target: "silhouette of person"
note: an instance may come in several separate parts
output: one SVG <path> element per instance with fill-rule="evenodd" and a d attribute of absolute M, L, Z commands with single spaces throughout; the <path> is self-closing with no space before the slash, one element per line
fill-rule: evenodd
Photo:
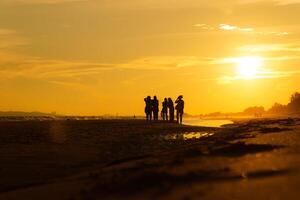
<path fill-rule="evenodd" d="M 168 98 L 168 106 L 169 112 L 170 122 L 173 122 L 174 120 L 174 106 L 173 102 L 171 98 Z"/>
<path fill-rule="evenodd" d="M 152 102 L 152 109 L 154 120 L 158 120 L 159 106 L 159 102 L 156 96 L 154 96 Z"/>
<path fill-rule="evenodd" d="M 152 119 L 152 101 L 150 96 L 146 96 L 148 97 L 144 98 L 145 103 L 145 107 L 146 119 L 147 121 L 151 121 Z"/>
<path fill-rule="evenodd" d="M 162 119 L 164 120 L 168 120 L 168 102 L 167 98 L 164 98 L 164 101 L 162 103 Z"/>
<path fill-rule="evenodd" d="M 183 124 L 182 123 L 182 119 L 184 111 L 184 101 L 182 100 L 183 96 L 181 95 L 176 99 L 175 103 L 178 104 L 175 107 L 176 111 L 177 123 Z"/>

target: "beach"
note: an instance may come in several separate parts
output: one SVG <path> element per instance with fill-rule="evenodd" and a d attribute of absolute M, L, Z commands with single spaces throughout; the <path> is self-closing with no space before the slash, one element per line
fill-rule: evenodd
<path fill-rule="evenodd" d="M 297 199 L 298 194 L 300 158 L 300 120 L 288 118 L 280 119 L 256 119 L 235 121 L 235 123 L 218 127 L 208 127 L 192 126 L 161 122 L 153 122 L 149 123 L 143 120 L 90 120 L 0 121 L 0 160 L 1 164 L 0 173 L 0 199 L 200 199 Z"/>

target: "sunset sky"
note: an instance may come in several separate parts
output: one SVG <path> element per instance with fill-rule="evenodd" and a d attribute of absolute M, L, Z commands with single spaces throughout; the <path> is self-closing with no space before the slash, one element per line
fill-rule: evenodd
<path fill-rule="evenodd" d="M 186 112 L 195 114 L 219 111 L 225 112 L 240 111 L 249 106 L 260 105 L 269 108 L 274 102 L 287 103 L 291 94 L 300 89 L 300 0 L 186 0 L 182 1 L 174 0 L 0 0 L 0 110 L 5 111 L 9 110 L 50 112 L 55 111 L 62 114 L 95 115 L 107 114 L 132 115 L 143 115 L 144 107 L 143 98 L 148 95 L 157 95 L 160 101 L 165 97 L 175 98 L 182 94 L 186 103 Z"/>

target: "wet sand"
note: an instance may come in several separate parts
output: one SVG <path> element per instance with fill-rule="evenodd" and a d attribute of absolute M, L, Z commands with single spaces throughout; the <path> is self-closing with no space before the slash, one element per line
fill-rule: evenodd
<path fill-rule="evenodd" d="M 56 121 L 0 122 L 0 176 L 0 199 L 298 199 L 298 188 L 300 181 L 300 119 L 260 119 L 259 120 L 239 121 L 234 124 L 218 128 L 183 126 L 167 123 L 147 123 L 141 120 Z"/>

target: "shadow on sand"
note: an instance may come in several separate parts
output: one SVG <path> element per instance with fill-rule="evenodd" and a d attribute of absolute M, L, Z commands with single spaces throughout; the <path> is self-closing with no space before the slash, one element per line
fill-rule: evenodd
<path fill-rule="evenodd" d="M 126 167 L 118 171 L 114 171 L 107 177 L 99 176 L 89 177 L 95 179 L 97 184 L 88 191 L 83 192 L 82 194 L 84 198 L 91 198 L 99 195 L 104 196 L 112 194 L 121 195 L 131 195 L 145 190 L 154 189 L 158 195 L 166 192 L 177 186 L 193 183 L 224 181 L 236 181 L 248 179 L 264 178 L 285 175 L 293 172 L 295 170 L 289 169 L 269 169 L 259 170 L 242 173 L 237 172 L 228 167 L 226 167 L 219 169 L 211 169 L 205 170 L 201 169 L 189 171 L 182 173 L 177 173 L 161 170 L 170 163 L 174 166 L 175 161 L 182 156 L 188 157 L 207 156 L 242 156 L 248 154 L 255 154 L 255 153 L 271 151 L 277 149 L 283 148 L 283 146 L 268 145 L 262 144 L 247 144 L 243 142 L 239 142 L 235 143 L 228 143 L 204 153 L 199 149 L 196 148 L 178 152 L 174 155 L 166 156 L 170 162 L 162 163 L 160 162 L 159 168 L 157 165 L 146 160 L 142 160 L 128 168 Z M 125 160 L 122 162 L 117 162 L 115 167 L 118 168 L 117 164 L 124 164 Z"/>
<path fill-rule="evenodd" d="M 98 195 L 104 196 L 112 194 L 121 195 L 129 195 L 153 188 L 156 190 L 157 195 L 165 193 L 170 190 L 174 187 L 184 185 L 188 183 L 214 182 L 231 181 L 238 181 L 248 179 L 252 179 L 273 177 L 290 174 L 295 171 L 291 169 L 265 170 L 259 170 L 250 172 L 243 174 L 239 174 L 228 168 L 223 169 L 215 170 L 202 170 L 190 172 L 181 175 L 173 174 L 165 172 L 153 171 L 145 172 L 141 173 L 131 174 L 128 179 L 121 179 L 117 176 L 107 182 L 103 180 L 103 179 L 90 190 L 82 193 L 84 198 L 91 198 Z"/>

